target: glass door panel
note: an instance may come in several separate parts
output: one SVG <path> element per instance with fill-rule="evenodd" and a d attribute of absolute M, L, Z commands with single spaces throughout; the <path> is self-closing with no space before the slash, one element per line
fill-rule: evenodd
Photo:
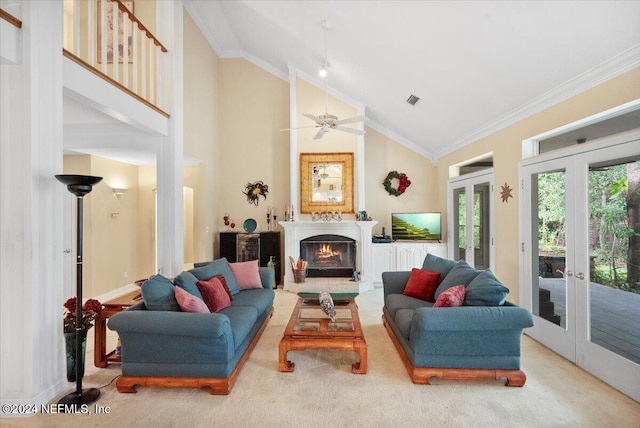
<path fill-rule="evenodd" d="M 594 344 L 604 348 L 640 365 L 640 236 L 634 231 L 640 231 L 640 162 L 636 160 L 631 162 L 610 162 L 606 164 L 593 164 L 588 167 L 588 271 L 577 273 L 585 276 L 588 284 L 589 325 L 588 340 Z"/>
<path fill-rule="evenodd" d="M 490 268 L 490 234 L 489 221 L 490 213 L 489 204 L 490 188 L 489 183 L 474 184 L 473 211 L 473 242 L 474 256 L 473 260 L 475 269 L 482 270 Z"/>
<path fill-rule="evenodd" d="M 538 298 L 538 304 L 534 309 L 534 313 L 544 319 L 563 328 L 567 327 L 567 284 L 565 279 L 566 263 L 566 179 L 566 173 L 563 171 L 547 172 L 531 175 L 532 189 L 538 189 L 533 195 L 535 203 L 532 204 L 533 216 L 537 221 L 534 226 L 537 230 L 537 256 L 533 261 L 532 271 L 538 271 L 538 287 L 532 291 Z"/>
<path fill-rule="evenodd" d="M 452 237 L 450 241 L 450 257 L 455 260 L 463 260 L 478 269 L 494 269 L 493 221 L 493 171 L 484 171 L 480 174 L 475 174 L 452 179 L 449 183 L 449 209 L 448 222 Z"/>
<path fill-rule="evenodd" d="M 453 196 L 454 207 L 453 212 L 454 225 L 453 229 L 454 235 L 453 252 L 454 250 L 453 260 L 466 260 L 466 217 L 466 196 L 465 187 L 454 189 Z"/>

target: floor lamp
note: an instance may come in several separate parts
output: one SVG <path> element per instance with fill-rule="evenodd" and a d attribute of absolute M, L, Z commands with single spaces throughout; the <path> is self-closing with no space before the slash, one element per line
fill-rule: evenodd
<path fill-rule="evenodd" d="M 78 407 L 96 401 L 100 395 L 100 391 L 96 388 L 82 389 L 82 364 L 84 363 L 82 355 L 82 337 L 83 333 L 82 328 L 82 291 L 83 219 L 83 197 L 92 191 L 92 187 L 101 181 L 102 177 L 79 175 L 55 175 L 56 179 L 67 186 L 67 190 L 76 196 L 77 204 L 77 216 L 76 220 L 77 234 L 76 282 L 76 294 L 77 298 L 76 305 L 76 327 L 75 331 L 76 339 L 76 391 L 69 394 L 61 398 L 58 404 Z"/>

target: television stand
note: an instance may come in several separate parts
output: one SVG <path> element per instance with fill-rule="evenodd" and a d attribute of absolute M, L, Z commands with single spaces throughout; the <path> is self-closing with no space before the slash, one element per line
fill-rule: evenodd
<path fill-rule="evenodd" d="M 427 254 L 431 254 L 443 258 L 447 258 L 447 247 L 445 243 L 437 243 L 433 241 L 396 241 L 392 243 L 372 243 L 372 261 L 374 269 L 373 278 L 374 284 L 382 284 L 382 278 L 381 277 L 383 272 L 394 271 L 411 271 L 412 268 L 421 268 Z"/>

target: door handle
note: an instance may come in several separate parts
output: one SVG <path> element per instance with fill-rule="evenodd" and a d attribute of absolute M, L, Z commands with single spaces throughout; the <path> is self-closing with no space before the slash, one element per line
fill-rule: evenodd
<path fill-rule="evenodd" d="M 70 249 L 66 249 L 63 251 L 66 255 L 67 254 L 71 253 L 71 250 Z"/>
<path fill-rule="evenodd" d="M 565 270 L 567 271 L 565 273 L 567 277 L 572 277 L 573 275 L 573 271 L 571 270 Z"/>
<path fill-rule="evenodd" d="M 584 280 L 585 276 L 584 273 L 580 272 L 577 275 L 576 273 L 576 277 L 581 280 Z"/>

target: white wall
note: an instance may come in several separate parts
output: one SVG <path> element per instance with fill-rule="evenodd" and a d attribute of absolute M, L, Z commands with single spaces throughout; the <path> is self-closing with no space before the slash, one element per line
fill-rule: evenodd
<path fill-rule="evenodd" d="M 42 2 L 23 2 L 20 58 L 17 65 L 0 65 L 0 90 L 2 94 L 0 108 L 0 244 L 0 341 L 2 353 L 0 368 L 0 399 L 1 403 L 42 404 L 68 388 L 63 364 L 62 305 L 74 287 L 63 283 L 63 199 L 70 194 L 53 176 L 62 172 L 62 2 Z"/>

